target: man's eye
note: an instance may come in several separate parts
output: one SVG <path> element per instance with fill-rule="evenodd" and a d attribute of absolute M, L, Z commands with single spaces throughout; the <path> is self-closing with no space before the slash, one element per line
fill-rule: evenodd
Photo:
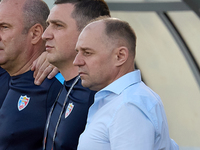
<path fill-rule="evenodd" d="M 4 26 L 6 25 L 0 27 L 3 29 L 7 29 L 8 27 L 9 26 Z"/>
<path fill-rule="evenodd" d="M 51 25 L 53 26 L 52 27 L 55 29 L 59 29 L 63 27 L 63 25 L 55 23 Z"/>
<path fill-rule="evenodd" d="M 56 27 L 64 27 L 60 24 L 56 24 Z"/>
<path fill-rule="evenodd" d="M 84 55 L 87 56 L 93 54 L 90 52 L 84 52 Z"/>

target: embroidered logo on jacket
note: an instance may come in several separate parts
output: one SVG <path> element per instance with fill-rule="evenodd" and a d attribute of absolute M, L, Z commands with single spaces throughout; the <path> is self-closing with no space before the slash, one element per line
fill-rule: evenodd
<path fill-rule="evenodd" d="M 67 118 L 72 111 L 74 107 L 73 103 L 69 103 L 67 109 L 66 108 L 65 118 Z"/>
<path fill-rule="evenodd" d="M 18 103 L 18 110 L 20 111 L 24 109 L 28 104 L 30 100 L 30 97 L 27 97 L 26 95 L 24 96 L 20 96 Z"/>

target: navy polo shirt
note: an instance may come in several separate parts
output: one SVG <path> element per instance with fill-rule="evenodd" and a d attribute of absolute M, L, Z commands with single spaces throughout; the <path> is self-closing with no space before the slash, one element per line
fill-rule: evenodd
<path fill-rule="evenodd" d="M 75 150 L 77 149 L 78 141 L 80 134 L 84 131 L 86 123 L 88 111 L 89 108 L 94 101 L 94 96 L 95 92 L 83 87 L 81 84 L 81 80 L 80 78 L 73 88 L 69 95 L 68 100 L 65 106 L 56 134 L 54 145 L 54 150 Z M 67 81 L 65 81 L 62 91 L 56 103 L 51 115 L 49 127 L 47 131 L 46 144 L 46 150 L 51 150 L 52 146 L 53 137 L 55 129 L 63 104 L 70 87 L 71 87 L 75 79 L 74 77 L 74 79 Z"/>
<path fill-rule="evenodd" d="M 48 113 L 57 96 L 62 85 L 56 78 L 50 80 L 46 78 L 40 86 L 34 85 L 33 71 L 29 71 L 21 75 L 11 77 L 10 85 L 9 83 L 10 88 L 0 110 L 0 150 L 42 150 L 42 144 L 45 126 Z"/>
<path fill-rule="evenodd" d="M 0 66 L 0 109 L 1 107 L 1 106 L 5 98 L 9 88 L 9 84 L 10 78 L 9 74 L 2 68 Z"/>

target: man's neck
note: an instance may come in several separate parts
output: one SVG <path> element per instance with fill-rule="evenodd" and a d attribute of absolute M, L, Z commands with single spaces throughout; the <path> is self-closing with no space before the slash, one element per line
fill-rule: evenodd
<path fill-rule="evenodd" d="M 58 68 L 60 72 L 63 76 L 65 79 L 65 81 L 71 80 L 72 79 L 78 75 L 78 67 L 71 65 L 72 66 L 67 66 L 63 68 Z"/>

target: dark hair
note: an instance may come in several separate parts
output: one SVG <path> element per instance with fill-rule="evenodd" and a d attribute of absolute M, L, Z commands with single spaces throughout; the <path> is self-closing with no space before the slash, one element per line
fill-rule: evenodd
<path fill-rule="evenodd" d="M 128 22 L 124 21 L 114 18 L 104 18 L 103 21 L 105 24 L 105 34 L 108 38 L 112 40 L 117 41 L 120 46 L 126 46 L 133 55 L 135 58 L 136 40 L 136 36 L 134 31 L 131 26 L 130 26 Z"/>
<path fill-rule="evenodd" d="M 69 3 L 74 5 L 74 10 L 71 15 L 74 20 L 76 20 L 77 29 L 80 31 L 92 20 L 100 16 L 109 16 L 110 18 L 110 12 L 108 7 L 105 1 L 103 0 L 56 0 L 54 4 L 60 4 Z"/>
<path fill-rule="evenodd" d="M 46 21 L 50 12 L 48 5 L 42 0 L 26 0 L 24 5 L 22 9 L 24 18 L 24 28 L 23 33 L 27 33 L 31 27 L 38 23 L 42 25 L 45 30 L 46 26 Z"/>

